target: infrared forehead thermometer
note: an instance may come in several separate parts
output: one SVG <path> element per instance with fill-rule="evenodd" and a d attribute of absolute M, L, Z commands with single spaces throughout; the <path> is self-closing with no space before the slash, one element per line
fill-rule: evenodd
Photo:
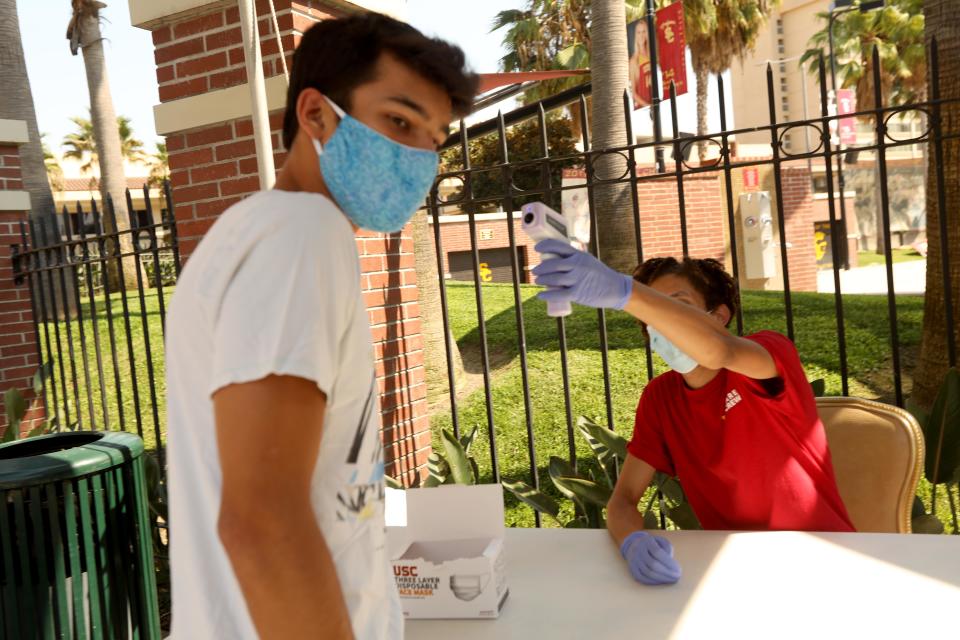
<path fill-rule="evenodd" d="M 522 206 L 522 228 L 525 233 L 536 242 L 551 238 L 570 243 L 570 235 L 567 224 L 563 216 L 541 202 L 533 202 Z M 547 302 L 547 314 L 552 317 L 564 317 L 570 315 L 572 311 L 571 304 L 567 302 Z M 540 258 L 544 260 L 557 257 L 553 254 L 543 253 Z"/>

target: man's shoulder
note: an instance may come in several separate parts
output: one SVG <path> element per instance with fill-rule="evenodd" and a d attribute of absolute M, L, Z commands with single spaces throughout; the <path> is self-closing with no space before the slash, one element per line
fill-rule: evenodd
<path fill-rule="evenodd" d="M 255 236 L 278 235 L 300 238 L 308 237 L 322 244 L 326 241 L 339 241 L 353 238 L 353 231 L 347 219 L 329 199 L 319 194 L 302 192 L 291 192 L 275 190 L 265 190 L 252 195 L 228 208 L 217 223 L 229 228 L 232 236 L 247 234 Z"/>

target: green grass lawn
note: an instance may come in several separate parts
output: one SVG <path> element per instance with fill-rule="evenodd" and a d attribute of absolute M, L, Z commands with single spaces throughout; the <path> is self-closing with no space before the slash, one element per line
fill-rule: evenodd
<path fill-rule="evenodd" d="M 891 250 L 893 263 L 906 262 L 925 259 L 924 257 L 911 247 L 902 247 Z M 885 264 L 885 256 L 874 251 L 860 251 L 858 254 L 858 266 L 862 267 Z"/>
<path fill-rule="evenodd" d="M 486 284 L 482 288 L 489 349 L 497 365 L 491 388 L 496 449 L 502 479 L 531 481 L 529 442 L 513 292 L 510 285 Z M 536 464 L 543 487 L 553 489 L 545 469 L 551 454 L 569 459 L 567 423 L 556 320 L 547 317 L 545 305 L 534 297 L 538 288 L 526 285 L 521 291 L 526 338 L 532 429 Z M 851 395 L 893 401 L 890 336 L 885 296 L 847 296 L 844 305 Z M 647 378 L 643 337 L 637 322 L 622 312 L 607 313 L 610 383 L 614 430 L 626 437 L 631 436 L 636 405 Z M 597 312 L 579 306 L 566 321 L 572 416 L 586 415 L 606 425 L 607 414 Z M 824 378 L 829 396 L 842 393 L 833 295 L 793 293 L 796 343 L 810 379 Z M 480 343 L 473 284 L 450 282 L 447 288 L 452 332 L 461 349 L 468 373 L 478 373 Z M 466 430 L 480 424 L 480 433 L 474 449 L 484 482 L 493 480 L 485 397 L 482 387 L 460 399 L 458 409 L 460 428 Z M 747 292 L 743 293 L 745 332 L 767 329 L 787 332 L 782 292 Z M 922 297 L 901 295 L 897 302 L 899 340 L 904 356 L 904 379 L 907 392 L 912 375 L 914 357 L 920 338 L 923 308 Z M 533 524 L 533 512 L 508 496 L 507 523 L 519 527 Z M 432 416 L 433 432 L 453 426 L 449 410 Z M 577 436 L 577 455 L 586 458 L 590 455 L 585 443 Z M 945 494 L 939 491 L 940 515 L 950 514 Z M 655 374 L 665 370 L 656 357 Z M 922 487 L 921 494 L 929 496 L 929 487 Z"/>
<path fill-rule="evenodd" d="M 84 291 L 78 320 L 41 323 L 39 329 L 44 362 L 53 362 L 52 375 L 46 380 L 46 393 L 51 407 L 56 397 L 59 423 L 89 429 L 91 424 L 100 429 L 123 430 L 141 435 L 148 450 L 156 449 L 157 435 L 165 433 L 166 415 L 163 334 L 158 294 L 153 289 L 145 291 L 142 308 L 137 290 L 126 293 L 126 315 L 123 294 L 110 295 L 109 313 L 104 295 L 95 296 L 92 307 Z M 164 302 L 168 304 L 172 289 L 164 289 Z M 116 348 L 111 351 L 111 334 Z M 57 359 L 58 352 L 67 357 Z"/>

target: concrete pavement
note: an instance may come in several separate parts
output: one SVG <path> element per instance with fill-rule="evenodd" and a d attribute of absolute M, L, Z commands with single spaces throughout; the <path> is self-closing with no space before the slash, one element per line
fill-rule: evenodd
<path fill-rule="evenodd" d="M 887 294 L 887 281 L 884 264 L 855 268 L 840 272 L 842 294 Z M 897 294 L 923 294 L 925 290 L 926 272 L 926 260 L 914 260 L 893 264 L 894 289 Z M 818 271 L 818 293 L 834 293 L 833 273 L 832 268 Z"/>

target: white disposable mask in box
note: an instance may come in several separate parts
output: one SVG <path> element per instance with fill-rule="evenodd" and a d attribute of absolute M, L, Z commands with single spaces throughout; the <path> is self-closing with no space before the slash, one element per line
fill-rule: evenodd
<path fill-rule="evenodd" d="M 503 549 L 503 508 L 502 491 L 498 485 L 465 486 L 452 485 L 426 489 L 387 492 L 388 541 L 397 585 L 405 618 L 496 618 L 508 594 Z"/>

